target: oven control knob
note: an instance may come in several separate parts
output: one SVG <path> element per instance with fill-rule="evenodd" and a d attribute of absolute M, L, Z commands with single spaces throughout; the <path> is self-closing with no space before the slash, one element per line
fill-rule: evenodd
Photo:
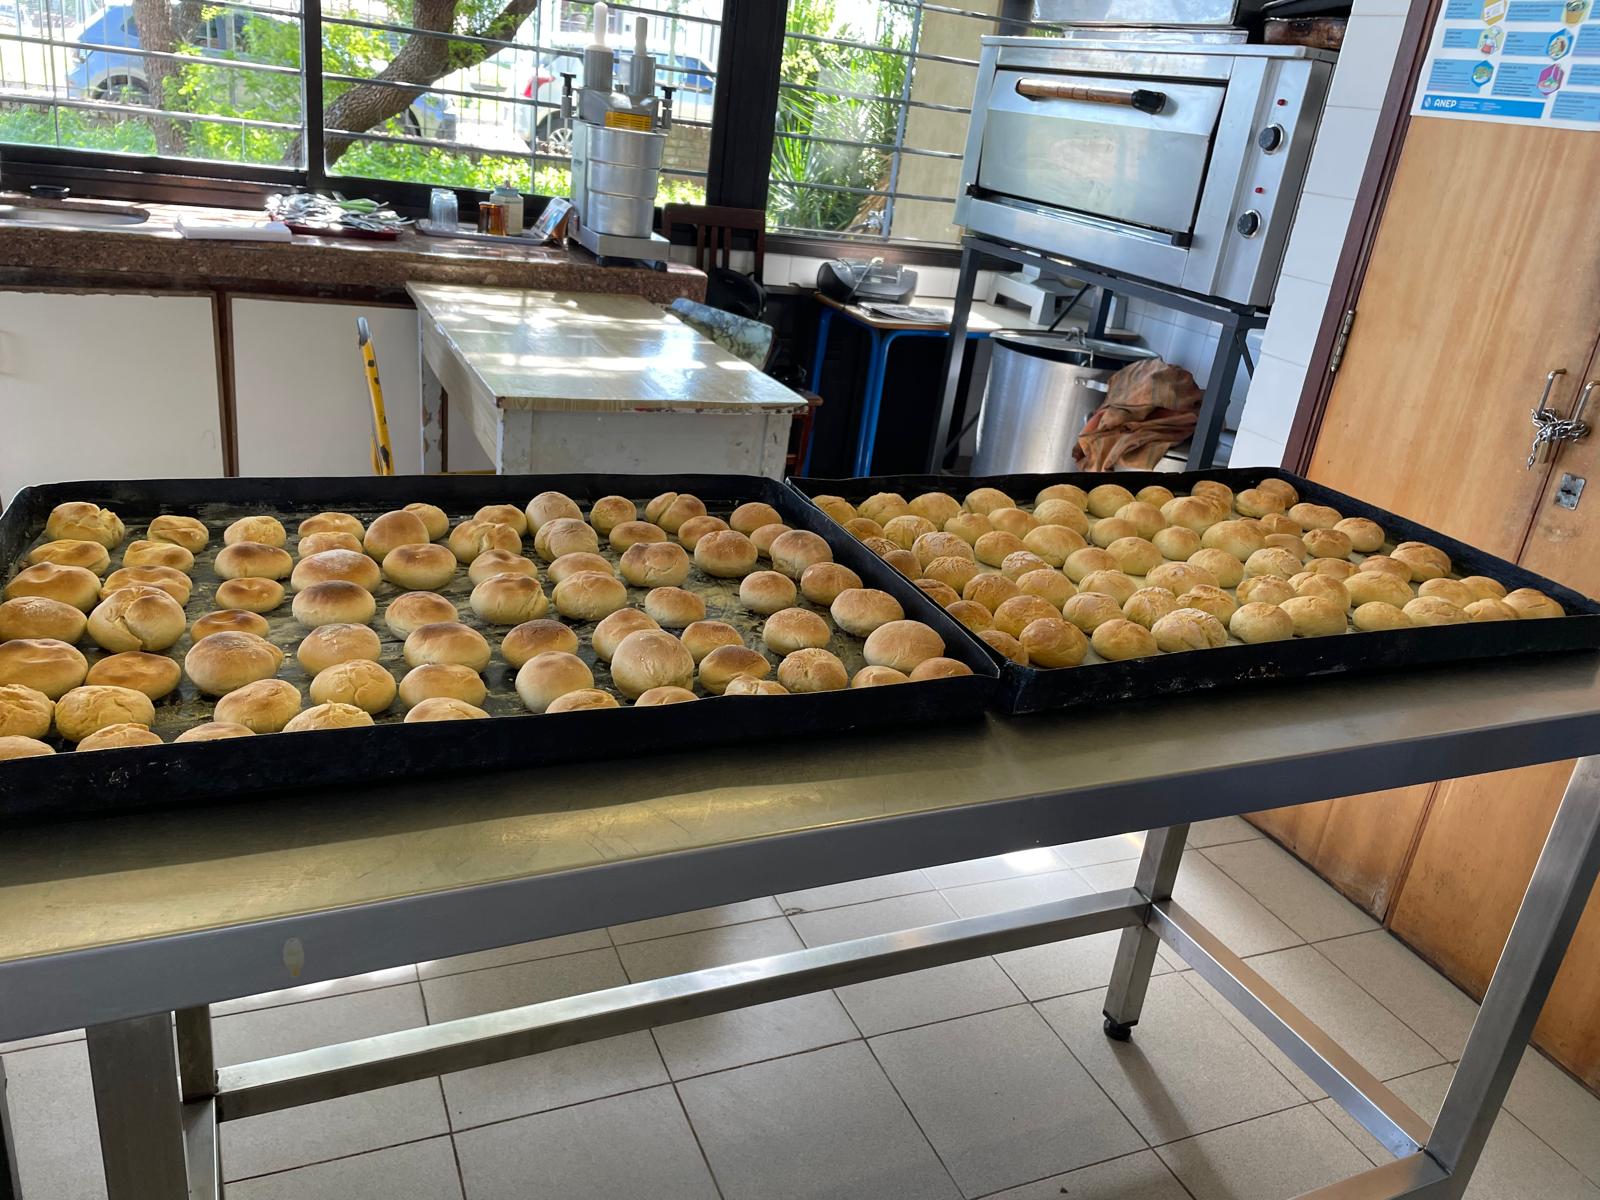
<path fill-rule="evenodd" d="M 1256 236 L 1260 231 L 1262 224 L 1262 215 L 1256 210 L 1247 210 L 1239 216 L 1236 222 L 1236 228 L 1239 234 L 1247 238 Z"/>
<path fill-rule="evenodd" d="M 1262 128 L 1257 136 L 1257 144 L 1264 152 L 1271 153 L 1276 151 L 1283 146 L 1286 136 L 1285 131 L 1281 125 L 1273 124 Z"/>

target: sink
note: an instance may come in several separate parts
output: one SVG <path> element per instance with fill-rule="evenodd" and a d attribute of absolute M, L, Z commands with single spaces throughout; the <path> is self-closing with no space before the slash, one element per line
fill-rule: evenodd
<path fill-rule="evenodd" d="M 114 227 L 141 224 L 148 220 L 149 214 L 143 209 L 131 208 L 119 209 L 82 207 L 30 206 L 0 203 L 0 222 L 10 222 L 86 228 Z"/>

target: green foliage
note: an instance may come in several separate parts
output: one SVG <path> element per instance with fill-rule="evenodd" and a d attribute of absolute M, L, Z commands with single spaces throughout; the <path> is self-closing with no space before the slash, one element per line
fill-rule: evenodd
<path fill-rule="evenodd" d="M 156 141 L 148 121 L 137 119 L 107 119 L 78 110 L 64 108 L 57 113 L 39 107 L 19 104 L 0 106 L 0 142 L 49 146 L 58 145 L 83 149 L 150 155 L 156 153 Z"/>

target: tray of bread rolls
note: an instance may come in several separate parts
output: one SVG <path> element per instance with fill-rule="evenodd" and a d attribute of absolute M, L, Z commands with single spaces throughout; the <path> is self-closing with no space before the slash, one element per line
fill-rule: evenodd
<path fill-rule="evenodd" d="M 970 477 L 924 475 L 791 480 L 794 487 L 939 604 L 982 643 L 1002 672 L 995 703 L 1013 714 L 1346 671 L 1397 668 L 1499 656 L 1600 648 L 1600 605 L 1574 591 L 1421 525 L 1290 473 L 1258 469 Z"/>
<path fill-rule="evenodd" d="M 791 736 L 979 718 L 998 682 L 995 664 L 935 602 L 781 482 L 756 477 L 564 475 L 75 482 L 23 489 L 0 521 L 0 816 L 29 817 L 207 801 L 298 786 L 515 767 Z M 903 684 L 894 705 L 868 693 L 884 684 Z"/>

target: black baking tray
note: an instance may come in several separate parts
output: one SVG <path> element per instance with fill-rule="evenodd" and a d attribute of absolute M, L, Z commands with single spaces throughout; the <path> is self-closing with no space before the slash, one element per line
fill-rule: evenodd
<path fill-rule="evenodd" d="M 612 492 L 641 500 L 668 491 L 691 491 L 716 511 L 747 501 L 767 501 L 794 527 L 817 532 L 831 544 L 836 560 L 900 601 L 908 615 L 940 631 L 949 655 L 972 667 L 974 675 L 899 685 L 890 704 L 874 689 L 763 697 L 713 697 L 691 704 L 367 727 L 55 755 L 0 763 L 0 819 L 33 819 L 231 800 L 305 785 L 435 776 L 614 757 L 696 747 L 980 719 L 999 680 L 991 656 L 933 601 L 780 481 L 754 476 L 565 474 L 542 476 L 473 475 L 265 479 L 259 478 L 69 482 L 22 489 L 0 519 L 0 577 L 8 578 L 58 502 L 93 501 L 119 513 L 132 536 L 159 512 L 200 516 L 213 526 L 240 514 L 341 508 L 388 509 L 421 500 L 444 507 L 454 523 L 488 503 L 524 504 L 541 491 L 561 490 L 583 505 Z"/>
<path fill-rule="evenodd" d="M 909 499 L 921 492 L 941 490 L 960 498 L 977 487 L 996 487 L 1028 506 L 1041 489 L 1053 483 L 1073 483 L 1087 490 L 1101 483 L 1117 483 L 1133 491 L 1157 483 L 1182 494 L 1202 479 L 1221 481 L 1237 492 L 1271 476 L 1292 482 L 1305 500 L 1328 504 L 1348 517 L 1366 517 L 1382 524 L 1391 542 L 1414 540 L 1433 544 L 1449 555 L 1458 575 L 1487 574 L 1511 588 L 1534 587 L 1561 603 L 1569 615 L 1563 618 L 1462 624 L 1301 639 L 1257 645 L 1228 645 L 1212 650 L 1055 669 L 1019 667 L 968 634 L 1001 669 L 995 704 L 1003 713 L 1021 714 L 1317 675 L 1419 666 L 1506 656 L 1600 649 L 1600 604 L 1566 587 L 1429 528 L 1290 472 L 1257 467 L 1173 472 L 1053 473 L 986 476 L 896 475 L 841 479 L 797 478 L 789 483 L 804 496 L 837 495 L 854 502 L 879 492 L 899 492 Z"/>

